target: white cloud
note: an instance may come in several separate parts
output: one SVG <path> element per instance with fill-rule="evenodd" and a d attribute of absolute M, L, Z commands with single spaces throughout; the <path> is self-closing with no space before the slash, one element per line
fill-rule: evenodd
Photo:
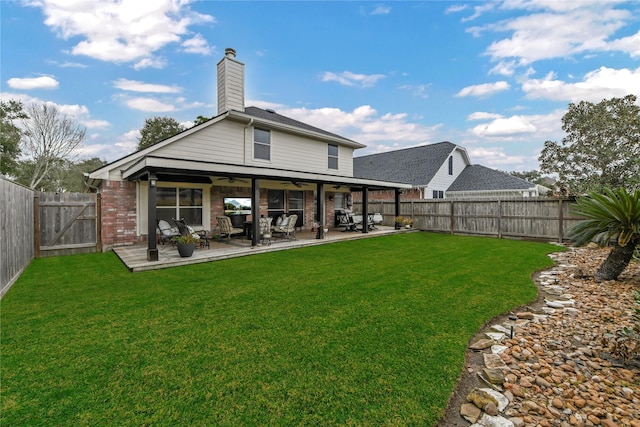
<path fill-rule="evenodd" d="M 488 123 L 478 125 L 470 131 L 477 136 L 486 137 L 509 137 L 511 136 L 536 132 L 536 127 L 524 116 L 516 116 L 518 115 L 507 118 L 497 118 Z"/>
<path fill-rule="evenodd" d="M 386 15 L 390 13 L 391 12 L 391 8 L 386 6 L 379 6 L 377 7 L 371 11 L 370 15 Z"/>
<path fill-rule="evenodd" d="M 480 120 L 496 119 L 504 117 L 502 115 L 494 113 L 482 112 L 475 112 L 471 114 L 467 117 L 467 121 Z"/>
<path fill-rule="evenodd" d="M 594 102 L 598 102 L 605 98 L 620 97 L 633 93 L 639 94 L 640 82 L 640 67 L 634 70 L 626 69 L 615 69 L 604 67 L 587 73 L 582 82 L 570 83 L 558 80 L 554 74 L 549 74 L 542 79 L 531 79 L 523 82 L 522 89 L 530 99 L 546 99 L 558 101 L 564 101 L 568 100 L 574 102 L 583 100 Z"/>
<path fill-rule="evenodd" d="M 490 70 L 488 74 L 497 74 L 507 76 L 512 76 L 515 72 L 516 65 L 515 61 L 511 60 L 512 61 L 501 61 Z"/>
<path fill-rule="evenodd" d="M 523 10 L 526 14 L 481 27 L 474 27 L 467 30 L 476 36 L 485 31 L 512 33 L 510 37 L 495 41 L 485 51 L 495 61 L 514 59 L 520 67 L 544 59 L 569 57 L 578 54 L 611 50 L 638 51 L 633 38 L 622 39 L 612 42 L 608 39 L 617 31 L 625 26 L 627 21 L 632 19 L 631 13 L 625 10 L 616 9 L 616 2 L 546 2 L 505 1 L 502 5 L 502 9 Z"/>
<path fill-rule="evenodd" d="M 477 85 L 468 86 L 459 91 L 455 96 L 458 97 L 463 97 L 470 96 L 481 97 L 491 95 L 498 92 L 504 91 L 510 89 L 510 84 L 504 81 L 499 81 L 494 83 L 489 83 Z"/>
<path fill-rule="evenodd" d="M 40 7 L 46 17 L 45 24 L 53 28 L 62 39 L 82 39 L 70 49 L 73 55 L 83 55 L 103 61 L 128 62 L 150 57 L 156 51 L 172 43 L 180 43 L 181 38 L 190 33 L 188 29 L 191 25 L 216 22 L 213 17 L 191 11 L 186 0 L 157 0 L 153 1 L 119 0 L 76 0 L 72 2 L 64 2 L 53 0 L 42 0 L 26 4 Z"/>
<path fill-rule="evenodd" d="M 625 37 L 612 41 L 609 45 L 610 50 L 618 50 L 623 52 L 627 52 L 631 57 L 636 57 L 640 56 L 640 30 L 636 34 L 626 37 Z"/>
<path fill-rule="evenodd" d="M 429 97 L 427 91 L 427 90 L 430 86 L 431 85 L 420 84 L 418 85 L 403 85 L 398 88 L 400 89 L 409 91 L 412 95 L 413 96 L 425 99 Z"/>
<path fill-rule="evenodd" d="M 106 128 L 110 126 L 110 122 L 103 120 L 92 119 L 88 119 L 86 120 L 81 120 L 80 123 L 86 127 L 90 129 L 102 129 Z"/>
<path fill-rule="evenodd" d="M 156 56 L 152 57 L 146 57 L 140 60 L 133 65 L 133 68 L 136 70 L 147 68 L 152 68 L 161 69 L 165 67 L 167 63 L 166 58 Z"/>
<path fill-rule="evenodd" d="M 325 72 L 322 76 L 322 81 L 335 81 L 346 86 L 359 86 L 365 88 L 374 86 L 377 81 L 385 77 L 384 75 L 380 74 L 367 75 L 363 74 L 357 74 L 349 71 L 345 71 L 338 74 L 331 72 Z"/>
<path fill-rule="evenodd" d="M 495 8 L 497 3 L 493 2 L 488 3 L 482 4 L 478 6 L 474 6 L 474 13 L 470 16 L 461 19 L 462 22 L 467 22 L 473 20 L 474 20 L 479 17 L 486 12 L 491 10 Z"/>
<path fill-rule="evenodd" d="M 466 5 L 456 5 L 448 7 L 445 11 L 445 14 L 455 13 L 460 12 L 468 8 L 468 5 L 464 4 Z"/>
<path fill-rule="evenodd" d="M 8 86 L 14 89 L 24 90 L 43 89 L 57 89 L 59 85 L 58 81 L 51 77 L 47 76 L 40 76 L 42 77 L 26 78 L 10 78 L 7 82 Z"/>
<path fill-rule="evenodd" d="M 475 148 L 467 149 L 471 159 L 474 164 L 480 164 L 489 167 L 502 170 L 506 169 L 511 170 L 518 169 L 518 166 L 523 165 L 528 160 L 526 156 L 522 155 L 507 155 L 502 148 L 493 148 L 477 147 Z"/>
<path fill-rule="evenodd" d="M 139 92 L 160 93 L 179 93 L 182 89 L 181 87 L 146 83 L 138 81 L 121 78 L 113 82 L 115 87 L 122 90 L 129 91 Z"/>
<path fill-rule="evenodd" d="M 209 55 L 212 53 L 213 49 L 204 38 L 201 34 L 197 34 L 192 38 L 184 41 L 181 46 L 184 52 L 205 55 Z"/>
<path fill-rule="evenodd" d="M 170 112 L 176 110 L 175 106 L 170 104 L 164 103 L 158 100 L 153 98 L 143 97 L 138 97 L 136 98 L 132 98 L 125 100 L 125 103 L 129 108 L 142 111 L 149 112 L 159 113 L 160 112 Z"/>

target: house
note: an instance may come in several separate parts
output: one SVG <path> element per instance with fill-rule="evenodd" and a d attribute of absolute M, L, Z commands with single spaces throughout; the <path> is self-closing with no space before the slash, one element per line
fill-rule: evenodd
<path fill-rule="evenodd" d="M 314 223 L 328 224 L 326 218 L 333 218 L 333 211 L 343 203 L 351 192 L 361 192 L 365 201 L 369 190 L 391 190 L 398 194 L 411 185 L 353 177 L 353 152 L 365 145 L 281 115 L 274 111 L 244 106 L 244 64 L 236 60 L 236 51 L 226 48 L 225 55 L 217 65 L 218 114 L 211 119 L 147 148 L 128 155 L 85 175 L 87 188 L 100 193 L 102 206 L 101 218 L 103 248 L 148 241 L 148 260 L 157 260 L 156 221 L 162 219 L 183 218 L 196 229 L 213 230 L 217 223 L 216 217 L 232 211 L 252 226 L 253 246 L 258 242 L 258 221 L 251 221 L 262 216 L 276 216 L 284 212 L 298 214 L 300 228 L 311 228 Z M 239 212 L 234 211 L 238 204 L 243 205 Z"/>
<path fill-rule="evenodd" d="M 546 193 L 548 189 L 509 174 L 478 165 L 473 165 L 466 150 L 460 146 L 446 141 L 438 143 L 358 157 L 354 158 L 354 176 L 359 178 L 411 184 L 412 190 L 405 192 L 402 198 L 417 199 L 512 197 L 534 197 Z M 387 191 L 371 194 L 377 198 L 389 198 Z"/>

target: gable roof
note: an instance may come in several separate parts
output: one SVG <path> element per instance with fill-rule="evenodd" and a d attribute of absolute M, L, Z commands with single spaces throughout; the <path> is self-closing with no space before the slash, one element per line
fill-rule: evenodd
<path fill-rule="evenodd" d="M 451 185 L 447 191 L 482 191 L 505 190 L 521 190 L 534 188 L 535 185 L 523 179 L 511 175 L 507 173 L 496 170 L 480 165 L 470 165 L 465 168 Z"/>
<path fill-rule="evenodd" d="M 285 116 L 281 115 L 270 109 L 262 109 L 255 106 L 245 107 L 244 113 L 249 116 L 256 118 L 262 121 L 268 121 L 289 127 L 321 134 L 328 137 L 342 140 L 355 144 L 362 145 L 352 140 L 348 139 L 336 134 L 324 130 Z"/>
<path fill-rule="evenodd" d="M 438 143 L 375 154 L 357 157 L 353 159 L 354 177 L 380 180 L 384 181 L 408 183 L 417 186 L 425 186 L 430 182 L 447 159 L 456 148 L 462 148 L 450 142 L 446 141 Z"/>

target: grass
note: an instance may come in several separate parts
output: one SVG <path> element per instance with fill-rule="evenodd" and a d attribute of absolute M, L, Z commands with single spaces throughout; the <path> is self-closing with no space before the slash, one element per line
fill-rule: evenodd
<path fill-rule="evenodd" d="M 559 247 L 538 243 L 423 233 L 410 233 L 305 248 L 143 273 L 130 274 L 113 253 L 35 259 L 2 301 L 1 425 L 170 425 L 207 426 L 372 425 L 434 425 L 441 416 L 462 369 L 467 341 L 488 319 L 535 299 L 536 289 L 530 278 L 533 272 L 553 264 L 546 255 Z"/>

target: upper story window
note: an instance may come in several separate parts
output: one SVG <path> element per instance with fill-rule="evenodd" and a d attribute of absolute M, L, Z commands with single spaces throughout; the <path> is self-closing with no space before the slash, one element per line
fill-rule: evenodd
<path fill-rule="evenodd" d="M 448 173 L 449 175 L 453 175 L 453 158 L 451 155 L 448 159 Z"/>
<path fill-rule="evenodd" d="M 328 168 L 331 169 L 338 169 L 338 146 L 336 145 L 328 144 Z"/>
<path fill-rule="evenodd" d="M 433 199 L 440 199 L 444 198 L 444 192 L 440 190 L 433 190 Z"/>
<path fill-rule="evenodd" d="M 262 129 L 256 128 L 254 130 L 254 158 L 257 159 L 270 160 L 270 131 Z"/>

